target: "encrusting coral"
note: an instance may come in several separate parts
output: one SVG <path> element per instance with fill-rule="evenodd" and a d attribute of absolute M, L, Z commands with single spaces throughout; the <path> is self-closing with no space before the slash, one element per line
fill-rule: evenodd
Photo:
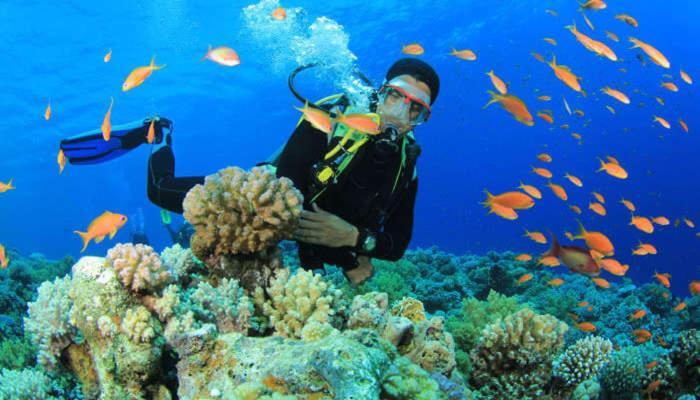
<path fill-rule="evenodd" d="M 235 167 L 228 167 L 206 177 L 204 184 L 198 185 L 189 191 L 183 203 L 185 219 L 196 228 L 191 241 L 192 250 L 197 257 L 204 261 L 210 255 L 239 254 L 248 254 L 258 252 L 274 245 L 282 239 L 289 237 L 296 224 L 302 209 L 302 195 L 293 185 L 292 181 L 284 177 L 278 178 L 268 169 L 256 167 L 248 171 Z"/>
<path fill-rule="evenodd" d="M 470 382 L 480 389 L 480 394 L 497 398 L 524 398 L 531 399 L 544 394 L 544 386 L 550 381 L 552 359 L 562 347 L 564 343 L 564 335 L 569 328 L 566 324 L 549 315 L 537 315 L 528 307 L 485 327 L 482 332 L 482 337 L 470 354 L 473 365 Z"/>
<path fill-rule="evenodd" d="M 582 382 L 592 378 L 596 378 L 600 370 L 606 365 L 610 358 L 612 350 L 612 343 L 607 339 L 599 337 L 590 336 L 579 340 L 567 348 L 553 363 L 553 375 L 560 378 L 569 386 L 575 386 Z"/>

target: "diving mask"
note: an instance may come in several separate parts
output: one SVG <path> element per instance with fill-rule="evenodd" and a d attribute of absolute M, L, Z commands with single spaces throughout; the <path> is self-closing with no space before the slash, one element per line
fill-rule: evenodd
<path fill-rule="evenodd" d="M 414 126 L 424 123 L 429 117 L 431 112 L 430 101 L 430 97 L 424 92 L 416 88 L 401 78 L 396 78 L 381 86 L 378 93 L 380 102 L 382 106 L 384 117 L 390 117 Z"/>

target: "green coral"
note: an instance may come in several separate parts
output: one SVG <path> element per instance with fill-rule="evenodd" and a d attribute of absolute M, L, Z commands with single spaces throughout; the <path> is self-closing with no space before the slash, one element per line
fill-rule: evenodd
<path fill-rule="evenodd" d="M 601 376 L 601 381 L 606 392 L 613 394 L 617 398 L 631 398 L 641 389 L 642 379 L 645 374 L 645 368 L 642 353 L 639 347 L 628 346 L 613 354 L 611 360 L 603 370 Z"/>
<path fill-rule="evenodd" d="M 446 324 L 446 328 L 453 336 L 455 342 L 456 352 L 457 367 L 462 373 L 469 373 L 471 362 L 469 356 L 469 352 L 476 344 L 481 336 L 481 332 L 485 326 L 526 307 L 519 303 L 515 297 L 508 297 L 491 290 L 488 295 L 486 301 L 481 301 L 475 298 L 468 298 L 463 301 L 462 308 L 458 314 L 447 319 Z"/>
<path fill-rule="evenodd" d="M 428 373 L 404 357 L 398 357 L 385 374 L 382 386 L 382 394 L 385 398 L 395 400 L 430 400 L 447 399 L 446 395 L 440 391 L 439 387 L 436 381 L 431 378 Z"/>
<path fill-rule="evenodd" d="M 58 400 L 58 398 L 51 395 L 52 388 L 50 378 L 41 371 L 32 369 L 14 370 L 4 369 L 0 371 L 0 400 Z"/>
<path fill-rule="evenodd" d="M 34 365 L 37 349 L 26 336 L 21 338 L 12 338 L 4 340 L 0 343 L 0 369 L 21 369 L 25 367 L 30 367 Z"/>

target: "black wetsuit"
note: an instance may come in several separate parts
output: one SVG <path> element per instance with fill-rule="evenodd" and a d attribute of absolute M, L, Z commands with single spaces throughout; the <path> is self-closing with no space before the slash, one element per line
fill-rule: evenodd
<path fill-rule="evenodd" d="M 360 229 L 367 229 L 376 236 L 376 248 L 367 256 L 396 261 L 404 254 L 412 235 L 414 206 L 417 189 L 417 180 L 413 176 L 416 157 L 409 157 L 393 194 L 392 189 L 401 160 L 400 151 L 387 156 L 373 141 L 369 141 L 360 148 L 336 183 L 331 185 L 315 202 L 323 209 L 337 215 Z M 304 195 L 305 199 L 304 209 L 311 209 L 308 200 L 312 197 L 311 170 L 313 165 L 323 158 L 327 151 L 337 143 L 336 138 L 328 145 L 326 134 L 314 128 L 304 120 L 295 130 L 283 150 L 277 162 L 277 175 L 289 178 Z M 151 155 L 149 162 L 148 193 L 149 199 L 160 207 L 179 213 L 183 213 L 182 204 L 187 190 L 204 181 L 204 177 L 188 177 L 180 178 L 174 176 L 174 156 L 170 147 L 166 146 Z M 323 263 L 333 264 L 345 269 L 351 269 L 357 266 L 356 251 L 352 246 L 335 248 L 299 243 L 299 254 L 303 268 L 322 268 Z"/>

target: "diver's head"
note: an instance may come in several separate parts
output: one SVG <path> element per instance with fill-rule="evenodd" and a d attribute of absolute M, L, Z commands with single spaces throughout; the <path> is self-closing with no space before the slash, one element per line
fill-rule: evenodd
<path fill-rule="evenodd" d="M 385 80 L 378 93 L 377 113 L 381 116 L 382 130 L 389 128 L 394 128 L 402 135 L 428 120 L 431 112 L 431 107 L 437 97 L 439 89 L 439 77 L 432 67 L 423 61 L 413 58 L 405 58 L 397 61 L 389 68 Z"/>

